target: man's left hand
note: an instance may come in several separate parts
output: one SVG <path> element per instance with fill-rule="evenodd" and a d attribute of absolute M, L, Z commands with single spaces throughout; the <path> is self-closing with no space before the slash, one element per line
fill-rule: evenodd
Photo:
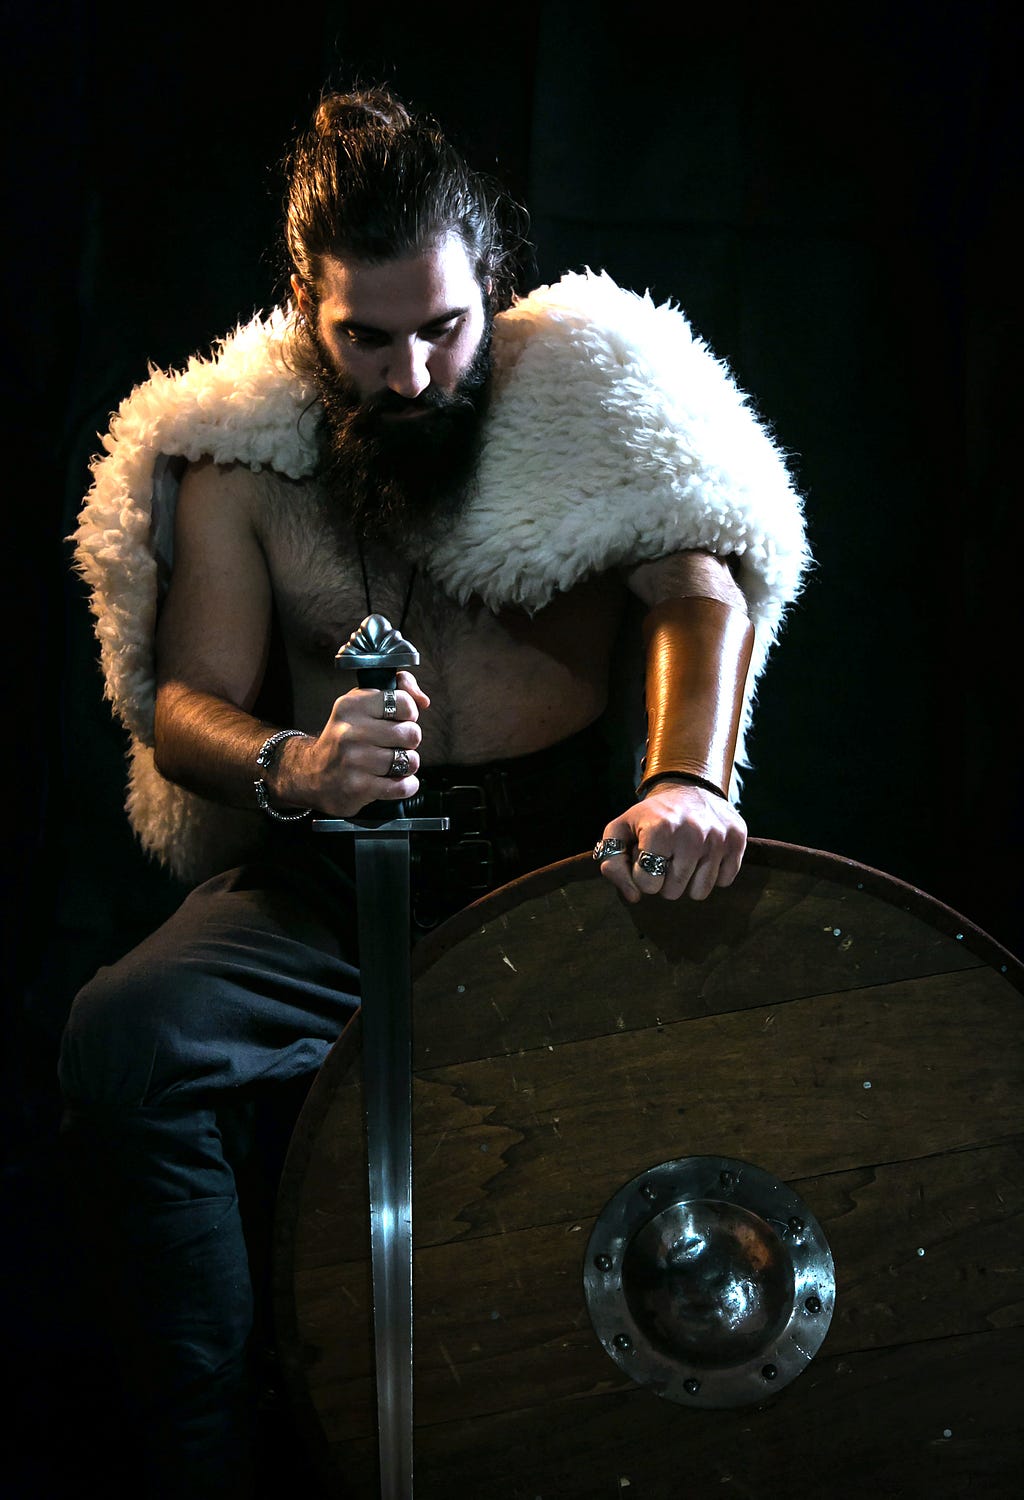
<path fill-rule="evenodd" d="M 730 886 L 739 872 L 747 841 L 746 823 L 731 803 L 695 784 L 661 783 L 649 795 L 606 826 L 601 839 L 625 841 L 626 851 L 601 861 L 601 874 L 619 889 L 627 901 L 638 902 L 642 895 L 659 895 L 672 901 L 685 894 L 693 900 L 705 900 L 716 886 Z M 641 852 L 661 858 L 647 863 L 655 869 L 646 869 L 638 862 Z M 664 875 L 658 872 L 664 860 Z"/>

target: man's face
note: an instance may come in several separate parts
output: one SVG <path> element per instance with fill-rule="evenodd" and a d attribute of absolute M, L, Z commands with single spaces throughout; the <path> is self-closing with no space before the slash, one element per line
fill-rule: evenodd
<path fill-rule="evenodd" d="M 320 279 L 316 329 L 321 346 L 338 372 L 348 380 L 360 401 L 391 391 L 411 404 L 427 389 L 451 395 L 471 365 L 487 326 L 483 296 L 461 237 L 453 234 L 413 254 L 375 265 L 325 256 Z M 416 420 L 428 407 L 408 404 L 394 413 L 404 420 Z"/>
<path fill-rule="evenodd" d="M 315 312 L 299 284 L 295 288 L 309 325 L 317 357 L 316 376 L 323 404 L 321 435 L 322 473 L 335 512 L 365 537 L 394 538 L 453 517 L 464 503 L 475 466 L 481 418 L 485 408 L 490 367 L 490 315 L 462 240 L 453 234 L 412 254 L 376 265 L 327 257 Z"/>

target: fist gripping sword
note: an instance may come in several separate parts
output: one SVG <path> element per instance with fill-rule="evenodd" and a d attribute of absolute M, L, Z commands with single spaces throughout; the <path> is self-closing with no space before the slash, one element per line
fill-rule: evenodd
<path fill-rule="evenodd" d="M 411 1500 L 413 1492 L 412 1243 L 410 898 L 410 833 L 447 831 L 448 818 L 407 818 L 401 802 L 394 805 L 399 816 L 373 816 L 392 807 L 375 803 L 367 820 L 315 819 L 316 831 L 354 835 L 358 900 L 364 1088 L 367 1135 L 379 1457 L 382 1500 Z M 383 615 L 370 614 L 335 655 L 339 670 L 356 672 L 359 686 L 395 691 L 398 669 L 419 665 L 419 654 Z"/>

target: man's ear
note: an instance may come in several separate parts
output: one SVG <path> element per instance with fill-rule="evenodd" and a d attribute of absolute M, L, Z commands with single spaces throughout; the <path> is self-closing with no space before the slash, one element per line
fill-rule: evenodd
<path fill-rule="evenodd" d="M 305 284 L 299 277 L 297 273 L 292 273 L 290 280 L 297 308 L 304 317 L 311 318 L 313 314 L 313 303 Z"/>

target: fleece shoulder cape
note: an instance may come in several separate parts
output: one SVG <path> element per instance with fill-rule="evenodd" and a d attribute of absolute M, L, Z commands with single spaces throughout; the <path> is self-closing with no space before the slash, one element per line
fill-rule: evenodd
<path fill-rule="evenodd" d="M 681 310 L 619 288 L 607 275 L 571 274 L 517 302 L 495 320 L 495 385 L 482 446 L 476 495 L 454 528 L 420 561 L 437 583 L 460 602 L 479 595 L 490 608 L 516 605 L 533 612 L 595 571 L 695 548 L 733 557 L 756 634 L 737 762 L 740 766 L 757 678 L 808 562 L 801 505 L 780 452 L 724 366 L 693 333 Z M 75 533 L 76 565 L 90 589 L 107 695 L 131 736 L 128 815 L 144 846 L 187 881 L 200 878 L 242 856 L 260 836 L 261 815 L 223 808 L 164 781 L 153 762 L 154 632 L 158 595 L 169 565 L 177 459 L 240 462 L 300 480 L 315 470 L 315 391 L 290 369 L 282 356 L 291 314 L 280 309 L 233 331 L 207 360 L 195 356 L 183 371 L 152 371 L 113 415 Z"/>

